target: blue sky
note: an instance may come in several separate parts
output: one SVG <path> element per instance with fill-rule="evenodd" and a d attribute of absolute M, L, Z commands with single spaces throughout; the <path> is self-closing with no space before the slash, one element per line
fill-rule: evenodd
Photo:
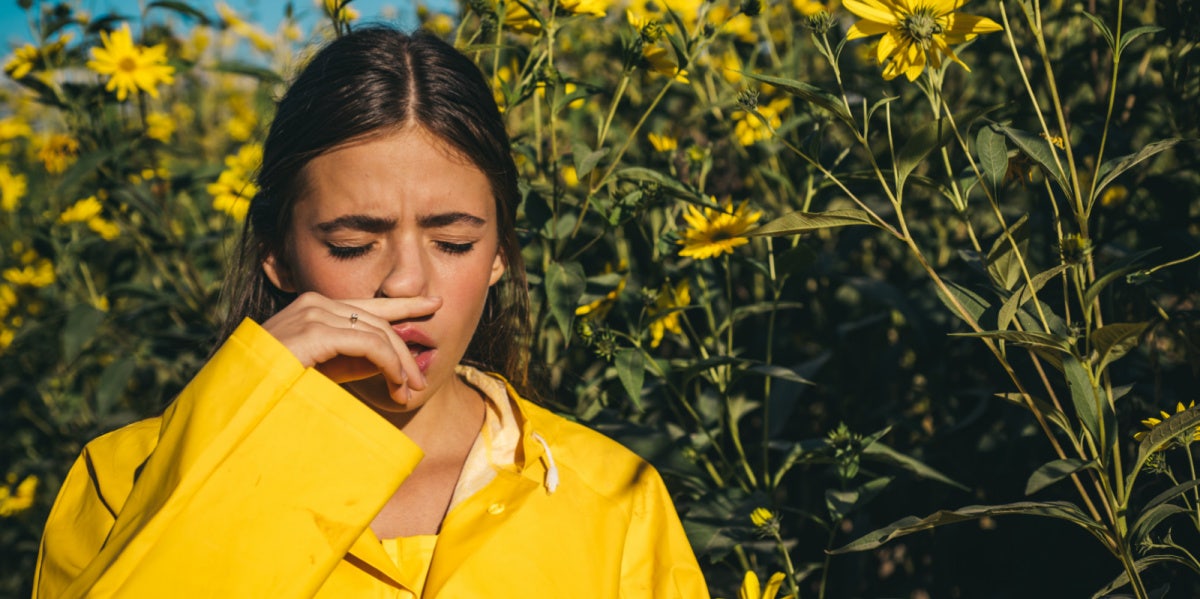
<path fill-rule="evenodd" d="M 17 0 L 0 0 L 0 56 L 8 56 L 14 46 L 32 41 L 27 14 L 19 8 Z M 358 11 L 363 19 L 378 20 L 385 14 L 397 14 L 396 22 L 403 27 L 415 27 L 415 13 L 411 0 L 354 0 L 350 5 Z M 261 25 L 269 31 L 273 31 L 284 13 L 286 0 L 225 0 L 228 4 L 248 19 Z M 97 16 L 113 11 L 126 16 L 137 16 L 138 10 L 138 0 L 75 0 L 75 6 Z M 311 25 L 318 13 L 314 0 L 293 0 L 296 14 L 302 16 L 302 22 L 306 27 Z M 211 16 L 216 17 L 215 0 L 182 0 Z M 425 4 L 436 10 L 440 7 L 443 11 L 454 12 L 455 0 L 425 0 Z M 150 14 L 157 12 L 159 19 L 171 13 L 157 9 Z M 35 8 L 39 1 L 46 5 L 51 5 L 53 0 L 34 0 Z"/>

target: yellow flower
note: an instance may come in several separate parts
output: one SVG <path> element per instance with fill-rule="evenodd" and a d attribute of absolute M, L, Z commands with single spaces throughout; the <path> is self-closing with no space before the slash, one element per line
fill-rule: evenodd
<path fill-rule="evenodd" d="M 738 595 L 739 599 L 775 599 L 786 577 L 785 573 L 777 572 L 771 576 L 765 589 L 761 589 L 759 580 L 755 572 L 749 569 L 745 575 L 743 582 Z M 781 599 L 792 599 L 793 595 L 787 595 Z"/>
<path fill-rule="evenodd" d="M 76 161 L 79 150 L 79 141 L 65 134 L 52 134 L 41 139 L 38 156 L 43 163 L 47 171 L 52 174 L 58 174 L 63 172 Z"/>
<path fill-rule="evenodd" d="M 617 300 L 625 288 L 626 284 L 626 277 L 622 276 L 616 287 L 604 296 L 577 308 L 575 312 L 575 316 L 588 316 L 594 319 L 599 320 L 603 319 Z"/>
<path fill-rule="evenodd" d="M 1100 200 L 1101 206 L 1106 207 L 1116 206 L 1124 203 L 1128 197 L 1129 193 L 1127 188 L 1123 185 L 1117 184 L 1106 189 L 1102 194 Z"/>
<path fill-rule="evenodd" d="M 229 97 L 228 101 L 230 109 L 233 114 L 226 124 L 226 130 L 232 139 L 241 142 L 248 141 L 254 134 L 258 125 L 258 117 L 246 97 L 241 94 L 234 94 Z"/>
<path fill-rule="evenodd" d="M 523 34 L 537 35 L 541 30 L 541 25 L 537 18 L 532 15 L 525 7 L 513 0 L 507 0 L 504 5 L 504 27 Z"/>
<path fill-rule="evenodd" d="M 87 67 L 99 74 L 109 76 L 106 90 L 111 91 L 116 90 L 118 101 L 124 101 L 130 92 L 141 90 L 156 98 L 158 97 L 157 85 L 173 83 L 174 68 L 166 64 L 166 47 L 163 43 L 150 47 L 134 45 L 128 24 L 124 24 L 120 29 L 109 32 L 101 32 L 103 47 L 90 49 L 91 60 L 87 62 Z"/>
<path fill-rule="evenodd" d="M 568 165 L 562 168 L 562 174 L 563 180 L 567 187 L 575 187 L 579 185 L 579 180 L 576 168 L 572 165 Z"/>
<path fill-rule="evenodd" d="M 659 135 L 654 133 L 650 133 L 646 136 L 655 151 L 663 153 L 668 153 L 677 149 L 678 145 L 678 140 L 672 137 L 664 135 Z"/>
<path fill-rule="evenodd" d="M 764 507 L 759 507 L 752 512 L 750 518 L 755 527 L 764 527 L 775 518 L 774 514 L 768 509 Z"/>
<path fill-rule="evenodd" d="M 146 135 L 151 138 L 165 143 L 169 142 L 171 137 L 176 129 L 176 124 L 174 119 L 169 114 L 161 112 L 152 112 L 146 115 Z"/>
<path fill-rule="evenodd" d="M 747 210 L 747 202 L 743 201 L 736 209 L 732 209 L 731 203 L 727 201 L 717 210 L 706 207 L 702 211 L 694 206 L 689 206 L 683 217 L 689 226 L 683 233 L 683 238 L 676 243 L 684 246 L 679 255 L 700 260 L 717 257 L 725 253 L 732 253 L 734 248 L 748 244 L 749 240 L 744 236 L 762 216 L 761 212 Z"/>
<path fill-rule="evenodd" d="M 1044 131 L 1038 134 L 1043 139 L 1047 141 L 1047 142 L 1060 149 L 1065 149 L 1066 145 L 1065 141 L 1062 136 L 1058 135 L 1048 136 Z"/>
<path fill-rule="evenodd" d="M 758 105 L 757 110 L 767 122 L 769 126 L 756 116 L 744 111 L 736 111 L 733 115 L 735 122 L 734 135 L 740 144 L 744 146 L 750 146 L 760 141 L 768 139 L 772 136 L 772 132 L 782 126 L 782 119 L 780 114 L 790 106 L 791 102 L 787 96 L 772 100 L 767 106 Z"/>
<path fill-rule="evenodd" d="M 226 213 L 239 222 L 243 221 L 248 210 L 250 200 L 259 191 L 252 178 L 262 159 L 262 147 L 258 144 L 246 144 L 240 148 L 237 154 L 225 157 L 226 168 L 219 176 L 217 181 L 207 186 L 207 190 L 213 197 L 213 207 Z"/>
<path fill-rule="evenodd" d="M 804 17 L 810 17 L 818 14 L 822 12 L 833 13 L 840 4 L 840 0 L 832 0 L 828 3 L 815 0 L 792 0 L 792 7 Z"/>
<path fill-rule="evenodd" d="M 2 319 L 8 315 L 12 308 L 16 306 L 18 301 L 14 289 L 9 285 L 0 285 L 0 319 Z"/>
<path fill-rule="evenodd" d="M 422 27 L 440 37 L 448 36 L 453 30 L 455 24 L 453 19 L 450 15 L 443 13 L 435 13 L 422 23 Z"/>
<path fill-rule="evenodd" d="M 32 138 L 33 132 L 27 121 L 19 116 L 6 117 L 0 120 L 0 155 L 8 155 L 12 150 L 14 141 L 21 138 Z"/>
<path fill-rule="evenodd" d="M 16 80 L 20 80 L 29 74 L 33 69 L 36 63 L 40 57 L 40 53 L 36 47 L 31 44 L 27 44 L 14 50 L 14 54 L 4 66 L 4 71 L 11 77 Z"/>
<path fill-rule="evenodd" d="M 11 212 L 15 210 L 20 199 L 25 195 L 27 188 L 27 179 L 23 174 L 11 172 L 7 164 L 0 164 L 0 210 L 7 212 Z"/>
<path fill-rule="evenodd" d="M 678 66 L 674 59 L 674 55 L 664 47 L 656 45 L 645 45 L 643 48 L 643 57 L 650 70 L 656 72 L 673 77 L 677 81 L 684 83 L 688 82 L 686 70 L 681 70 Z"/>
<path fill-rule="evenodd" d="M 42 258 L 22 267 L 12 267 L 4 270 L 2 274 L 5 280 L 15 285 L 39 288 L 47 286 L 53 283 L 55 279 L 54 265 L 48 259 Z"/>
<path fill-rule="evenodd" d="M 334 18 L 340 22 L 347 23 L 359 18 L 360 14 L 357 10 L 348 5 L 351 3 L 347 0 L 323 0 L 322 4 L 326 15 Z"/>
<path fill-rule="evenodd" d="M 78 201 L 68 208 L 60 215 L 58 220 L 60 224 L 78 223 L 85 222 L 99 215 L 102 210 L 102 206 L 97 197 L 93 195 Z"/>
<path fill-rule="evenodd" d="M 748 43 L 755 43 L 758 38 L 756 31 L 754 19 L 741 12 L 733 12 L 736 6 L 714 5 L 708 14 L 707 19 L 719 32 L 731 35 L 741 41 Z"/>
<path fill-rule="evenodd" d="M 1164 411 L 1160 411 L 1161 419 L 1152 417 L 1141 421 L 1142 424 L 1152 430 L 1163 422 L 1169 419 L 1172 415 Z M 1185 407 L 1182 402 L 1178 402 L 1176 407 L 1175 414 L 1182 412 L 1195 406 L 1195 402 L 1193 401 Z M 1140 441 L 1148 434 L 1149 431 L 1140 431 L 1134 434 L 1134 439 Z M 1200 427 L 1197 427 L 1193 435 L 1193 441 L 1200 441 Z"/>
<path fill-rule="evenodd" d="M 606 16 L 608 8 L 611 4 L 611 0 L 560 0 L 558 6 L 574 14 L 583 15 L 588 15 L 601 18 Z"/>
<path fill-rule="evenodd" d="M 889 80 L 903 74 L 912 82 L 924 71 L 927 62 L 940 69 L 943 55 L 971 71 L 949 47 L 975 38 L 979 34 L 1002 30 L 1001 26 L 988 18 L 954 12 L 967 0 L 844 0 L 843 4 L 849 11 L 862 19 L 853 25 L 847 33 L 847 41 L 882 34 L 876 50 L 877 62 L 881 64 L 887 63 L 883 72 L 884 78 Z"/>
<path fill-rule="evenodd" d="M 260 28 L 248 22 L 225 2 L 217 2 L 216 7 L 218 14 L 228 30 L 232 31 L 235 35 L 249 40 L 254 47 L 263 52 L 270 52 L 274 46 L 270 37 Z M 327 15 L 329 9 L 325 9 Z"/>
<path fill-rule="evenodd" d="M 659 290 L 655 303 L 648 311 L 648 315 L 653 318 L 649 325 L 651 336 L 651 348 L 657 348 L 660 344 L 666 331 L 682 336 L 683 332 L 680 324 L 679 309 L 690 306 L 690 290 L 688 280 L 683 280 L 673 288 L 667 283 Z"/>
<path fill-rule="evenodd" d="M 8 517 L 30 508 L 33 504 L 39 481 L 37 475 L 29 475 L 22 480 L 14 492 L 10 489 L 11 481 L 8 485 L 0 486 L 0 517 Z"/>
<path fill-rule="evenodd" d="M 685 28 L 689 31 L 693 30 L 699 15 L 703 0 L 634 0 L 629 4 L 628 12 L 640 18 L 656 20 L 668 27 L 674 27 L 674 21 L 662 7 L 669 7 L 682 20 Z"/>
<path fill-rule="evenodd" d="M 0 325 L 0 353 L 7 349 L 12 343 L 15 337 L 15 332 L 7 327 Z"/>
<path fill-rule="evenodd" d="M 97 216 L 88 220 L 87 225 L 91 230 L 99 235 L 103 239 L 110 242 L 120 236 L 120 229 L 118 225 L 101 217 Z"/>

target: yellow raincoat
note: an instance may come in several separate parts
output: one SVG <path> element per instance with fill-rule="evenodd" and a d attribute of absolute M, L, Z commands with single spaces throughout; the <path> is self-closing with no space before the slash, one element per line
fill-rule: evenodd
<path fill-rule="evenodd" d="M 67 477 L 45 528 L 35 583 L 34 597 L 268 597 L 272 598 L 327 597 L 406 598 L 414 594 L 368 525 L 422 457 L 420 449 L 399 431 L 315 369 L 304 369 L 287 349 L 252 321 L 245 321 L 162 416 L 139 422 L 89 442 Z M 420 596 L 453 598 L 708 597 L 704 581 L 667 492 L 655 470 L 619 444 L 519 398 L 508 388 L 519 427 L 513 463 L 496 469 L 489 483 L 452 506 L 443 523 Z"/>

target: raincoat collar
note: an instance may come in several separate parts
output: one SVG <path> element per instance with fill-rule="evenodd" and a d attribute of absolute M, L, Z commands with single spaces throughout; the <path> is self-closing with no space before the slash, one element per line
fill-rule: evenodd
<path fill-rule="evenodd" d="M 488 420 L 501 419 L 500 426 L 515 426 L 520 432 L 515 446 L 500 450 L 506 454 L 497 460 L 508 464 L 500 465 L 492 464 L 497 474 L 484 488 L 476 490 L 468 497 L 455 499 L 444 521 L 435 555 L 426 583 L 425 594 L 434 595 L 455 565 L 439 566 L 438 554 L 450 551 L 461 558 L 473 552 L 473 548 L 481 547 L 495 527 L 459 526 L 460 515 L 471 521 L 470 513 L 481 511 L 479 503 L 487 504 L 487 497 L 504 496 L 507 509 L 516 508 L 529 493 L 541 488 L 546 493 L 556 492 L 559 482 L 558 471 L 550 445 L 555 437 L 554 417 L 547 411 L 523 399 L 507 380 L 497 373 L 485 373 L 469 366 L 460 365 L 457 371 L 468 383 L 480 390 L 486 399 L 500 407 L 506 404 L 511 408 L 489 411 Z M 373 531 L 368 526 L 350 548 L 346 559 L 357 567 L 396 586 L 407 587 L 402 581 L 403 577 Z M 502 421 L 510 413 L 514 421 L 510 424 Z M 481 432 L 481 438 L 494 437 Z M 495 424 L 485 421 L 484 428 Z M 449 549 L 443 550 L 439 547 L 444 543 Z"/>

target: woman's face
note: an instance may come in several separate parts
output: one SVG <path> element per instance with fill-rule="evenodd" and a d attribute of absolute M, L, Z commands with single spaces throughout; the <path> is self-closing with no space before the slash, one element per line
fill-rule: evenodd
<path fill-rule="evenodd" d="M 505 266 L 500 255 L 495 201 L 487 176 L 448 145 L 420 127 L 407 126 L 401 130 L 343 146 L 313 159 L 302 171 L 301 193 L 294 204 L 287 255 L 263 264 L 268 274 L 283 290 L 299 293 L 313 291 L 334 299 L 441 297 L 441 306 L 427 317 L 392 324 L 412 351 L 429 384 L 404 407 L 391 401 L 385 393 L 358 393 L 376 409 L 391 412 L 413 410 L 456 383 L 454 369 L 464 355 L 482 313 L 489 287 L 500 279 Z M 363 381 L 356 389 L 386 388 L 378 375 L 375 381 Z"/>

